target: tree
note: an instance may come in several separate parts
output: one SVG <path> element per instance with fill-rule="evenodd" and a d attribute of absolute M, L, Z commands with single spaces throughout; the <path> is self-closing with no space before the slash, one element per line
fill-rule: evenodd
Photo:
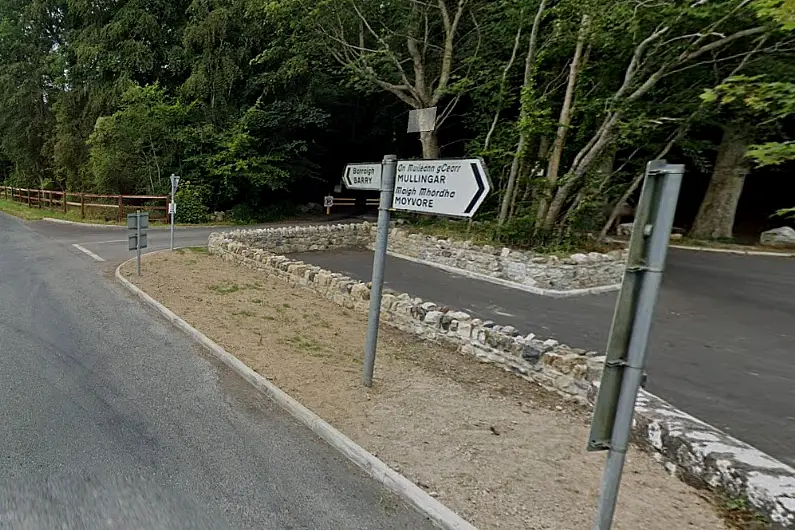
<path fill-rule="evenodd" d="M 770 80 L 768 76 L 732 76 L 713 89 L 706 90 L 701 99 L 708 104 L 719 103 L 722 109 L 733 108 L 748 109 L 757 119 L 762 118 L 761 124 L 752 125 L 749 121 L 743 125 L 731 124 L 724 127 L 724 134 L 709 187 L 700 208 L 691 232 L 692 236 L 702 238 L 731 237 L 735 214 L 745 178 L 750 169 L 750 159 L 756 162 L 757 166 L 776 165 L 795 158 L 795 141 L 769 141 L 748 146 L 749 140 L 759 139 L 765 129 L 770 133 L 770 125 L 790 117 L 795 109 L 795 83 Z M 789 0 L 758 0 L 753 6 L 761 18 L 773 20 L 784 35 L 795 30 L 795 5 Z M 771 68 L 766 71 L 781 71 L 781 68 Z"/>
<path fill-rule="evenodd" d="M 795 112 L 795 83 L 766 81 L 765 76 L 735 76 L 711 90 L 706 91 L 702 97 L 705 102 L 718 104 L 723 107 L 739 105 L 749 110 L 765 124 L 773 124 L 792 117 Z M 787 139 L 754 144 L 749 146 L 744 154 L 749 160 L 742 161 L 742 167 L 747 166 L 751 160 L 759 167 L 781 164 L 795 159 L 795 141 Z M 700 212 L 693 231 L 698 237 L 728 237 L 732 234 L 724 229 L 722 235 L 712 236 L 707 231 L 701 230 L 698 222 L 699 218 L 710 218 L 709 214 Z M 794 210 L 780 210 L 779 215 L 791 214 Z M 711 196 L 708 190 L 707 199 Z M 702 204 L 702 209 L 707 208 Z"/>
<path fill-rule="evenodd" d="M 569 165 L 566 177 L 551 193 L 552 197 L 547 208 L 543 202 L 536 216 L 543 219 L 542 228 L 548 231 L 557 222 L 564 206 L 575 189 L 615 138 L 620 125 L 628 116 L 633 108 L 670 78 L 687 70 L 710 64 L 732 68 L 743 59 L 757 39 L 770 31 L 763 25 L 759 24 L 747 7 L 747 2 L 729 2 L 675 6 L 646 11 L 641 9 L 628 18 L 635 27 L 637 36 L 631 56 L 627 60 L 620 84 L 608 99 L 605 110 L 595 131 L 574 156 Z"/>
<path fill-rule="evenodd" d="M 178 132 L 186 126 L 191 108 L 169 100 L 162 88 L 156 85 L 143 87 L 133 86 L 125 92 L 120 110 L 109 116 L 99 118 L 88 142 L 90 149 L 90 162 L 96 190 L 108 193 L 163 193 L 169 185 L 168 175 L 178 170 L 180 164 L 181 142 L 183 135 Z"/>
<path fill-rule="evenodd" d="M 728 122 L 723 125 L 723 133 L 714 168 L 705 197 L 702 202 L 690 233 L 693 238 L 706 239 L 731 238 L 737 207 L 750 166 L 746 158 L 749 136 L 747 128 L 739 122 Z"/>
<path fill-rule="evenodd" d="M 46 0 L 25 1 L 3 0 L 0 4 L 0 91 L 0 148 L 3 154 L 14 166 L 13 177 L 17 184 L 41 186 L 51 181 L 54 175 L 52 153 L 54 115 L 52 106 L 57 100 L 62 89 L 61 81 L 63 66 L 60 49 L 63 39 L 64 6 L 61 2 Z"/>
<path fill-rule="evenodd" d="M 387 0 L 379 2 L 324 0 L 312 9 L 312 24 L 324 39 L 329 52 L 335 60 L 349 72 L 354 82 L 387 91 L 415 110 L 445 104 L 436 119 L 436 128 L 441 127 L 451 114 L 468 87 L 469 81 L 467 70 L 478 56 L 478 18 L 482 3 L 475 0 L 439 0 L 427 2 L 416 0 Z M 424 158 L 438 158 L 440 150 L 436 130 L 420 134 Z"/>

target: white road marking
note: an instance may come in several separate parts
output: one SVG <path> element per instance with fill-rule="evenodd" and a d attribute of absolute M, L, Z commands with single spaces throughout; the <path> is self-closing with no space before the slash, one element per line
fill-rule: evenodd
<path fill-rule="evenodd" d="M 120 243 L 126 242 L 129 240 L 125 239 L 121 240 L 122 239 L 118 240 L 103 241 L 95 242 L 91 242 L 86 244 L 96 245 L 101 244 Z"/>
<path fill-rule="evenodd" d="M 515 315 L 511 313 L 505 311 L 500 307 L 495 305 L 487 306 L 487 310 L 489 310 L 498 315 L 508 317 L 514 317 Z"/>
<path fill-rule="evenodd" d="M 101 257 L 84 247 L 78 244 L 73 244 L 74 247 L 88 255 L 97 261 L 102 262 L 106 260 Z"/>

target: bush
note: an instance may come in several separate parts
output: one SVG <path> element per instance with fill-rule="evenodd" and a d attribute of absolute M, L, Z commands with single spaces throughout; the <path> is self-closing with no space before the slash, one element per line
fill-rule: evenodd
<path fill-rule="evenodd" d="M 175 199 L 177 203 L 176 221 L 180 223 L 195 224 L 206 222 L 209 215 L 209 210 L 206 204 L 209 199 L 210 194 L 210 190 L 203 186 L 194 186 L 189 181 L 185 181 L 177 191 Z"/>
<path fill-rule="evenodd" d="M 237 224 L 246 224 L 272 222 L 282 220 L 295 214 L 296 209 L 293 204 L 285 202 L 280 202 L 262 206 L 256 209 L 248 204 L 238 204 L 231 209 L 231 217 L 233 222 Z"/>

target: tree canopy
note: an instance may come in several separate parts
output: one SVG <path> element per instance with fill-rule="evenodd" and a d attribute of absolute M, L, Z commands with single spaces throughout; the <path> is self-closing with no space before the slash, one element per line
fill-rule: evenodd
<path fill-rule="evenodd" d="M 182 174 L 204 212 L 242 205 L 253 214 L 279 202 L 317 200 L 337 184 L 344 162 L 377 160 L 390 151 L 405 157 L 484 156 L 497 189 L 478 217 L 528 245 L 565 240 L 587 232 L 604 235 L 636 196 L 646 160 L 665 157 L 688 165 L 694 184 L 684 186 L 682 222 L 704 237 L 731 237 L 744 188 L 767 219 L 795 189 L 780 176 L 793 158 L 792 124 L 795 30 L 792 0 L 700 0 L 695 2 L 615 0 L 119 0 L 0 0 L 0 179 L 12 184 L 111 193 L 164 193 L 171 173 Z M 437 106 L 436 131 L 408 136 L 405 125 L 408 110 Z M 776 181 L 783 199 L 756 191 L 757 174 Z"/>

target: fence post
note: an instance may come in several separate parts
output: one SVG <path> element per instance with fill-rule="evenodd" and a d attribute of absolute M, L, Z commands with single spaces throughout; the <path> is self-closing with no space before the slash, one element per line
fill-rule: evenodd
<path fill-rule="evenodd" d="M 41 209 L 42 207 L 41 201 L 42 197 L 41 190 L 39 189 L 37 189 L 37 198 L 38 208 Z"/>
<path fill-rule="evenodd" d="M 81 204 L 81 219 L 85 219 L 85 193 L 81 192 L 80 196 Z"/>
<path fill-rule="evenodd" d="M 123 218 L 123 195 L 120 194 L 118 197 L 118 222 L 121 222 Z"/>
<path fill-rule="evenodd" d="M 66 190 L 65 189 L 62 193 L 62 202 L 63 212 L 66 213 L 68 212 L 68 207 L 67 202 L 68 198 L 68 194 Z"/>

